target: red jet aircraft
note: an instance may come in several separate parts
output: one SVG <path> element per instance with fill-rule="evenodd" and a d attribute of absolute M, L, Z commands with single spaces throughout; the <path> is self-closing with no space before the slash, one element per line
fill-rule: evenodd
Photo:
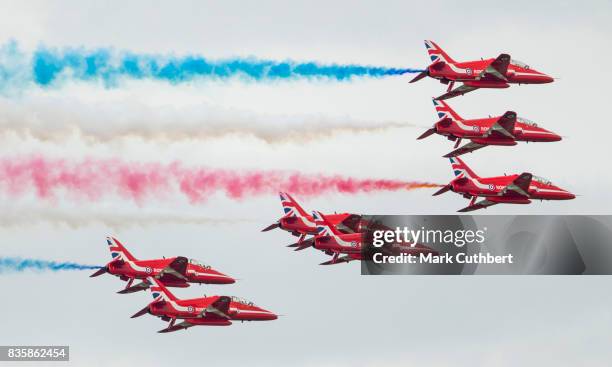
<path fill-rule="evenodd" d="M 159 331 L 161 334 L 200 325 L 213 326 L 229 326 L 234 321 L 259 321 L 274 320 L 278 318 L 276 314 L 256 306 L 252 303 L 236 297 L 222 296 L 213 296 L 190 299 L 178 299 L 157 279 L 149 276 L 146 281 L 151 285 L 150 290 L 154 300 L 144 308 L 133 315 L 132 318 L 138 317 L 148 313 L 158 317 L 165 321 L 169 321 L 168 327 Z M 180 323 L 175 325 L 176 319 L 182 319 Z"/>
<path fill-rule="evenodd" d="M 435 133 L 445 136 L 452 141 L 456 141 L 455 150 L 445 155 L 444 157 L 452 157 L 457 156 L 480 149 L 489 145 L 510 146 L 516 145 L 517 141 L 534 142 L 547 142 L 560 141 L 561 137 L 553 132 L 543 129 L 533 122 L 517 116 L 516 112 L 508 111 L 503 116 L 466 120 L 462 118 L 447 104 L 443 101 L 433 100 L 439 120 L 431 128 L 416 139 L 423 139 Z M 472 141 L 457 149 L 463 138 L 472 140 Z"/>
<path fill-rule="evenodd" d="M 469 205 L 458 212 L 465 212 L 477 210 L 501 203 L 514 204 L 529 204 L 532 200 L 565 200 L 574 199 L 575 195 L 552 184 L 549 180 L 526 173 L 495 177 L 482 178 L 478 176 L 458 157 L 451 157 L 450 159 L 455 178 L 448 184 L 432 195 L 439 195 L 449 190 L 458 193 L 471 200 Z M 478 197 L 484 197 L 482 201 L 476 202 Z"/>
<path fill-rule="evenodd" d="M 317 227 L 317 233 L 313 240 L 313 247 L 329 255 L 333 256 L 331 260 L 322 263 L 319 265 L 329 265 L 356 260 L 362 260 L 362 240 L 363 234 L 358 232 L 350 233 L 342 233 L 321 213 L 317 211 L 313 211 L 312 216 Z"/>
<path fill-rule="evenodd" d="M 125 288 L 117 293 L 125 294 L 143 290 L 148 288 L 149 283 L 144 281 L 136 285 L 132 286 L 134 279 L 144 279 L 150 276 L 156 277 L 167 286 L 172 287 L 189 287 L 189 283 L 222 284 L 228 284 L 235 283 L 234 279 L 194 260 L 181 256 L 169 258 L 149 260 L 138 260 L 116 239 L 112 237 L 107 237 L 106 240 L 111 254 L 112 260 L 104 267 L 94 273 L 89 277 L 95 277 L 107 273 L 117 276 L 121 279 L 128 282 Z"/>
<path fill-rule="evenodd" d="M 442 100 L 465 94 L 480 88 L 507 88 L 512 84 L 540 84 L 554 82 L 553 78 L 530 67 L 526 64 L 513 59 L 507 54 L 501 54 L 496 58 L 475 61 L 461 62 L 456 62 L 433 41 L 426 40 L 425 45 L 432 63 L 424 70 L 409 82 L 415 82 L 427 76 L 437 79 L 444 84 L 448 84 L 447 93 L 435 99 Z M 463 82 L 461 86 L 453 89 L 455 82 Z"/>
<path fill-rule="evenodd" d="M 313 210 L 313 217 L 316 223 L 318 232 L 314 239 L 314 248 L 322 251 L 329 255 L 333 256 L 331 260 L 322 263 L 319 265 L 329 265 L 356 260 L 363 260 L 362 250 L 363 248 L 363 233 L 342 233 L 328 220 L 326 216 L 319 212 Z M 431 253 L 438 253 L 427 247 L 420 244 L 395 244 L 387 250 L 391 253 L 404 253 L 408 254 Z"/>
<path fill-rule="evenodd" d="M 317 231 L 315 221 L 312 216 L 307 214 L 306 212 L 288 193 L 280 192 L 279 194 L 282 206 L 285 214 L 275 223 L 263 229 L 262 232 L 270 231 L 275 228 L 279 228 L 286 231 L 299 238 L 298 243 L 290 246 L 295 247 L 299 250 L 309 247 L 311 243 L 301 247 L 307 235 L 316 235 Z M 327 215 L 328 220 L 333 224 L 338 226 L 341 231 L 347 233 L 358 232 L 361 225 L 361 217 L 355 214 L 343 213 L 336 213 Z"/>

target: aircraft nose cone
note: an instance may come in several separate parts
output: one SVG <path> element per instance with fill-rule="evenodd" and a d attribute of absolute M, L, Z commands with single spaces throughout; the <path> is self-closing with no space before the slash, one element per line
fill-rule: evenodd
<path fill-rule="evenodd" d="M 562 139 L 563 138 L 559 135 L 554 133 L 551 133 L 550 137 L 550 141 L 561 141 Z"/>
<path fill-rule="evenodd" d="M 278 315 L 270 311 L 263 309 L 260 310 L 264 313 L 262 314 L 264 315 L 260 316 L 261 320 L 274 320 L 278 319 Z"/>
<path fill-rule="evenodd" d="M 233 278 L 224 274 L 220 273 L 218 273 L 216 279 L 219 285 L 220 284 L 232 284 L 236 282 L 237 281 Z"/>
<path fill-rule="evenodd" d="M 575 199 L 576 197 L 575 195 L 569 192 L 566 192 L 565 195 L 565 199 L 568 200 Z"/>
<path fill-rule="evenodd" d="M 570 200 L 576 198 L 576 195 L 575 195 L 568 191 L 562 189 L 558 189 L 561 191 L 558 195 L 558 200 Z"/>
<path fill-rule="evenodd" d="M 544 83 L 550 83 L 554 81 L 554 78 L 545 74 L 542 74 L 541 79 L 543 84 Z"/>

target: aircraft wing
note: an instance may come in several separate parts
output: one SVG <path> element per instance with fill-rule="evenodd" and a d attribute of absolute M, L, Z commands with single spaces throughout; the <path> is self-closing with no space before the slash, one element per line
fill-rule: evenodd
<path fill-rule="evenodd" d="M 517 118 L 517 114 L 513 111 L 507 111 L 497 122 L 500 126 L 504 128 L 506 131 L 511 132 L 513 131 L 516 123 Z"/>
<path fill-rule="evenodd" d="M 185 319 L 185 320 L 177 324 L 169 326 L 166 328 L 158 331 L 158 333 L 166 333 L 187 329 L 194 326 L 198 325 L 191 322 L 189 321 L 192 319 Z M 219 323 L 216 325 L 225 326 L 231 325 L 231 321 L 225 319 L 223 323 Z"/>
<path fill-rule="evenodd" d="M 468 93 L 477 89 L 479 89 L 479 87 L 478 87 L 462 85 L 458 87 L 434 99 L 437 100 L 444 100 Z"/>
<path fill-rule="evenodd" d="M 148 289 L 150 285 L 146 280 L 139 283 L 129 287 L 117 292 L 117 293 L 122 294 L 127 294 L 136 292 Z"/>
<path fill-rule="evenodd" d="M 514 140 L 514 136 L 513 133 L 517 118 L 517 114 L 513 111 L 507 111 L 504 115 L 499 118 L 491 128 L 487 131 L 487 136 L 496 135 L 502 138 L 509 138 Z"/>
<path fill-rule="evenodd" d="M 201 312 L 207 317 L 218 317 L 224 319 L 229 319 L 228 313 L 231 301 L 231 298 L 227 296 L 221 296 L 205 309 Z"/>
<path fill-rule="evenodd" d="M 295 248 L 294 251 L 300 251 L 305 249 L 314 245 L 314 237 L 311 238 L 307 239 L 306 239 L 301 242 L 302 243 L 298 242 L 287 246 L 289 247 L 293 247 Z"/>
<path fill-rule="evenodd" d="M 515 196 L 517 195 L 523 197 L 529 198 L 528 189 L 532 180 L 532 174 L 528 173 L 523 173 L 517 177 L 514 181 L 503 189 L 501 193 L 502 196 Z"/>
<path fill-rule="evenodd" d="M 480 73 L 479 78 L 480 80 L 492 78 L 496 80 L 507 81 L 506 75 L 509 63 L 510 63 L 510 55 L 506 54 L 501 54 L 494 60 Z"/>
<path fill-rule="evenodd" d="M 195 326 L 195 325 L 187 321 L 182 321 L 182 322 L 175 325 L 169 326 L 166 328 L 158 331 L 158 333 L 165 333 L 172 332 L 180 330 L 185 330 L 191 327 Z"/>
<path fill-rule="evenodd" d="M 498 203 L 485 199 L 482 200 L 473 204 L 462 209 L 458 210 L 458 212 L 468 212 L 486 208 L 493 205 L 494 205 Z"/>
<path fill-rule="evenodd" d="M 188 261 L 187 257 L 178 256 L 160 272 L 158 278 L 162 282 L 169 282 L 186 281 L 186 272 Z"/>
<path fill-rule="evenodd" d="M 342 232 L 349 233 L 356 233 L 360 231 L 360 223 L 361 225 L 362 216 L 354 214 L 351 214 L 348 216 L 341 222 L 335 227 Z"/>
<path fill-rule="evenodd" d="M 475 142 L 470 142 L 460 147 L 445 155 L 443 156 L 447 158 L 454 157 L 468 153 L 482 148 L 486 146 L 488 146 L 484 144 L 474 143 Z"/>
<path fill-rule="evenodd" d="M 341 263 L 347 263 L 353 260 L 357 260 L 355 258 L 350 256 L 351 255 L 346 255 L 342 256 L 336 257 L 328 261 L 322 263 L 319 265 L 331 265 Z"/>

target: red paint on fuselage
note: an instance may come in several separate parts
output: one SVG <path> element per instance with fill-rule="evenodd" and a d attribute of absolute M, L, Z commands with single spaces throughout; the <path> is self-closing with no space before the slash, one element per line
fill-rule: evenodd
<path fill-rule="evenodd" d="M 162 270 L 166 268 L 176 258 L 162 259 L 125 261 L 127 260 L 112 261 L 107 264 L 108 272 L 113 275 L 129 278 L 143 279 L 149 276 L 158 276 Z M 168 282 L 164 282 L 165 285 L 173 287 L 189 287 L 189 283 L 218 284 L 233 284 L 236 280 L 214 269 L 197 264 L 188 263 L 186 271 L 186 281 Z"/>
<path fill-rule="evenodd" d="M 330 251 L 336 253 L 351 254 L 360 253 L 362 248 L 362 233 L 351 233 L 349 234 L 341 234 L 334 236 L 329 236 L 327 235 L 315 237 L 314 247 L 319 250 L 326 251 Z"/>
<path fill-rule="evenodd" d="M 520 175 L 513 175 L 483 178 L 473 178 L 467 179 L 459 178 L 451 181 L 452 190 L 455 192 L 472 196 L 486 197 L 490 200 L 493 196 L 493 201 L 503 203 L 525 204 L 530 202 L 525 197 L 515 196 L 500 196 L 495 198 L 495 195 L 500 194 L 502 190 L 512 183 Z M 574 199 L 575 195 L 551 183 L 540 182 L 540 181 L 533 179 L 527 191 L 529 199 L 542 200 L 567 200 Z"/>
<path fill-rule="evenodd" d="M 470 139 L 476 143 L 490 145 L 516 145 L 516 141 L 533 142 L 552 142 L 561 140 L 560 136 L 550 131 L 538 126 L 517 121 L 513 131 L 509 131 L 515 138 L 501 138 L 498 136 L 493 137 L 487 136 L 489 129 L 499 120 L 501 116 L 496 117 L 476 119 L 469 119 L 447 122 L 437 122 L 435 126 L 436 133 L 446 136 L 452 136 L 458 138 L 465 138 Z"/>
<path fill-rule="evenodd" d="M 180 319 L 185 319 L 198 318 L 203 320 L 218 319 L 222 316 L 214 314 L 209 317 L 201 317 L 204 311 L 221 297 L 219 295 L 199 298 L 189 299 L 179 299 L 160 301 L 155 301 L 149 304 L 149 313 L 156 316 Z M 235 301 L 233 297 L 226 315 L 233 321 L 260 321 L 274 320 L 279 317 L 272 312 L 264 309 L 253 304 L 240 301 Z"/>
<path fill-rule="evenodd" d="M 429 76 L 433 78 L 441 80 L 462 82 L 466 85 L 483 88 L 507 88 L 511 84 L 541 84 L 553 82 L 553 78 L 541 72 L 531 68 L 520 66 L 510 63 L 505 76 L 506 81 L 492 78 L 480 78 L 480 73 L 488 67 L 495 59 L 491 59 L 474 61 L 449 63 L 443 62 L 434 63 L 428 67 Z"/>
<path fill-rule="evenodd" d="M 286 216 L 280 219 L 279 224 L 280 228 L 291 233 L 300 235 L 304 234 L 309 235 L 315 235 L 317 232 L 316 224 L 312 215 L 306 215 L 301 217 L 293 216 Z M 325 216 L 331 223 L 337 226 L 352 214 L 346 213 L 341 213 L 339 214 L 330 214 Z"/>

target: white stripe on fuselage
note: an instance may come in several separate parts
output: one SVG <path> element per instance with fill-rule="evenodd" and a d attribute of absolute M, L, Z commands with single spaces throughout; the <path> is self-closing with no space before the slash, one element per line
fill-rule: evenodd
<path fill-rule="evenodd" d="M 236 308 L 230 308 L 228 312 L 233 313 L 245 314 L 262 315 L 271 315 L 274 313 L 270 312 L 257 310 L 252 310 Z"/>
<path fill-rule="evenodd" d="M 342 240 L 339 236 L 335 235 L 333 235 L 334 238 L 338 245 L 339 245 L 344 248 L 356 248 L 355 241 L 346 241 Z"/>
<path fill-rule="evenodd" d="M 487 126 L 472 125 L 468 125 L 464 124 L 461 120 L 453 120 L 461 130 L 470 133 L 474 133 L 474 126 L 479 126 L 479 134 L 465 134 L 469 137 L 479 137 L 491 129 Z M 534 130 L 526 129 L 518 126 L 512 131 L 508 131 L 511 133 L 515 133 L 519 131 L 529 134 L 529 133 L 547 135 L 556 135 L 550 131 L 538 130 Z"/>
<path fill-rule="evenodd" d="M 506 186 L 503 186 L 493 185 L 493 189 L 490 188 L 491 185 L 489 184 L 485 184 L 481 183 L 478 179 L 472 179 L 472 183 L 477 187 L 480 189 L 484 190 L 495 191 L 495 189 L 500 190 L 504 188 Z"/>
<path fill-rule="evenodd" d="M 533 191 L 538 192 L 556 193 L 566 193 L 566 191 L 559 189 L 545 189 L 534 187 Z"/>
<path fill-rule="evenodd" d="M 333 232 L 329 226 L 325 225 L 320 225 L 325 228 L 323 235 L 327 235 L 333 238 L 340 247 L 347 248 L 354 248 L 357 246 L 353 245 L 356 241 L 347 241 L 343 240 L 337 235 Z"/>
<path fill-rule="evenodd" d="M 200 272 L 193 270 L 187 270 L 186 273 L 187 275 L 202 276 L 212 276 L 224 278 L 230 278 L 230 277 L 224 274 L 214 274 L 202 272 Z"/>
<path fill-rule="evenodd" d="M 446 63 L 452 71 L 458 74 L 464 74 L 467 78 L 463 78 L 459 77 L 454 80 L 459 81 L 466 81 L 479 80 L 478 76 L 486 69 L 473 69 L 468 67 L 464 68 L 459 67 L 451 63 Z M 533 76 L 538 74 L 526 72 L 520 72 L 514 71 L 513 75 L 518 76 Z M 471 75 L 465 71 L 468 69 L 472 69 Z"/>
<path fill-rule="evenodd" d="M 479 189 L 493 192 L 494 191 L 500 191 L 500 192 L 508 186 L 498 185 L 494 185 L 494 189 L 491 189 L 489 184 L 485 184 L 481 183 L 478 179 L 472 179 L 472 183 Z M 566 193 L 566 191 L 559 189 L 540 188 L 534 185 L 530 185 L 527 191 L 533 191 L 537 193 L 545 192 L 548 193 Z"/>
<path fill-rule="evenodd" d="M 162 269 L 155 268 L 144 266 L 140 266 L 136 264 L 136 263 L 129 260 L 123 259 L 133 271 L 142 272 L 149 275 L 152 275 L 161 271 Z M 151 269 L 151 273 L 147 272 L 147 268 Z"/>
<path fill-rule="evenodd" d="M 157 291 L 162 293 L 161 298 L 166 302 L 171 305 L 174 310 L 180 312 L 185 312 L 194 314 L 198 314 L 204 309 L 199 307 L 194 306 L 182 306 L 172 300 L 160 289 L 161 290 Z M 194 308 L 192 309 L 194 310 L 190 311 L 190 307 Z"/>
<path fill-rule="evenodd" d="M 530 130 L 522 129 L 523 133 L 533 133 L 547 135 L 556 135 L 553 133 L 548 131 L 534 130 Z"/>
<path fill-rule="evenodd" d="M 481 127 L 477 125 L 467 125 L 463 124 L 463 122 L 459 120 L 454 120 L 457 125 L 461 130 L 465 131 L 474 132 L 473 126 L 478 126 L 479 128 L 480 134 L 473 136 L 479 136 L 486 132 L 488 129 L 489 131 L 489 127 Z"/>

